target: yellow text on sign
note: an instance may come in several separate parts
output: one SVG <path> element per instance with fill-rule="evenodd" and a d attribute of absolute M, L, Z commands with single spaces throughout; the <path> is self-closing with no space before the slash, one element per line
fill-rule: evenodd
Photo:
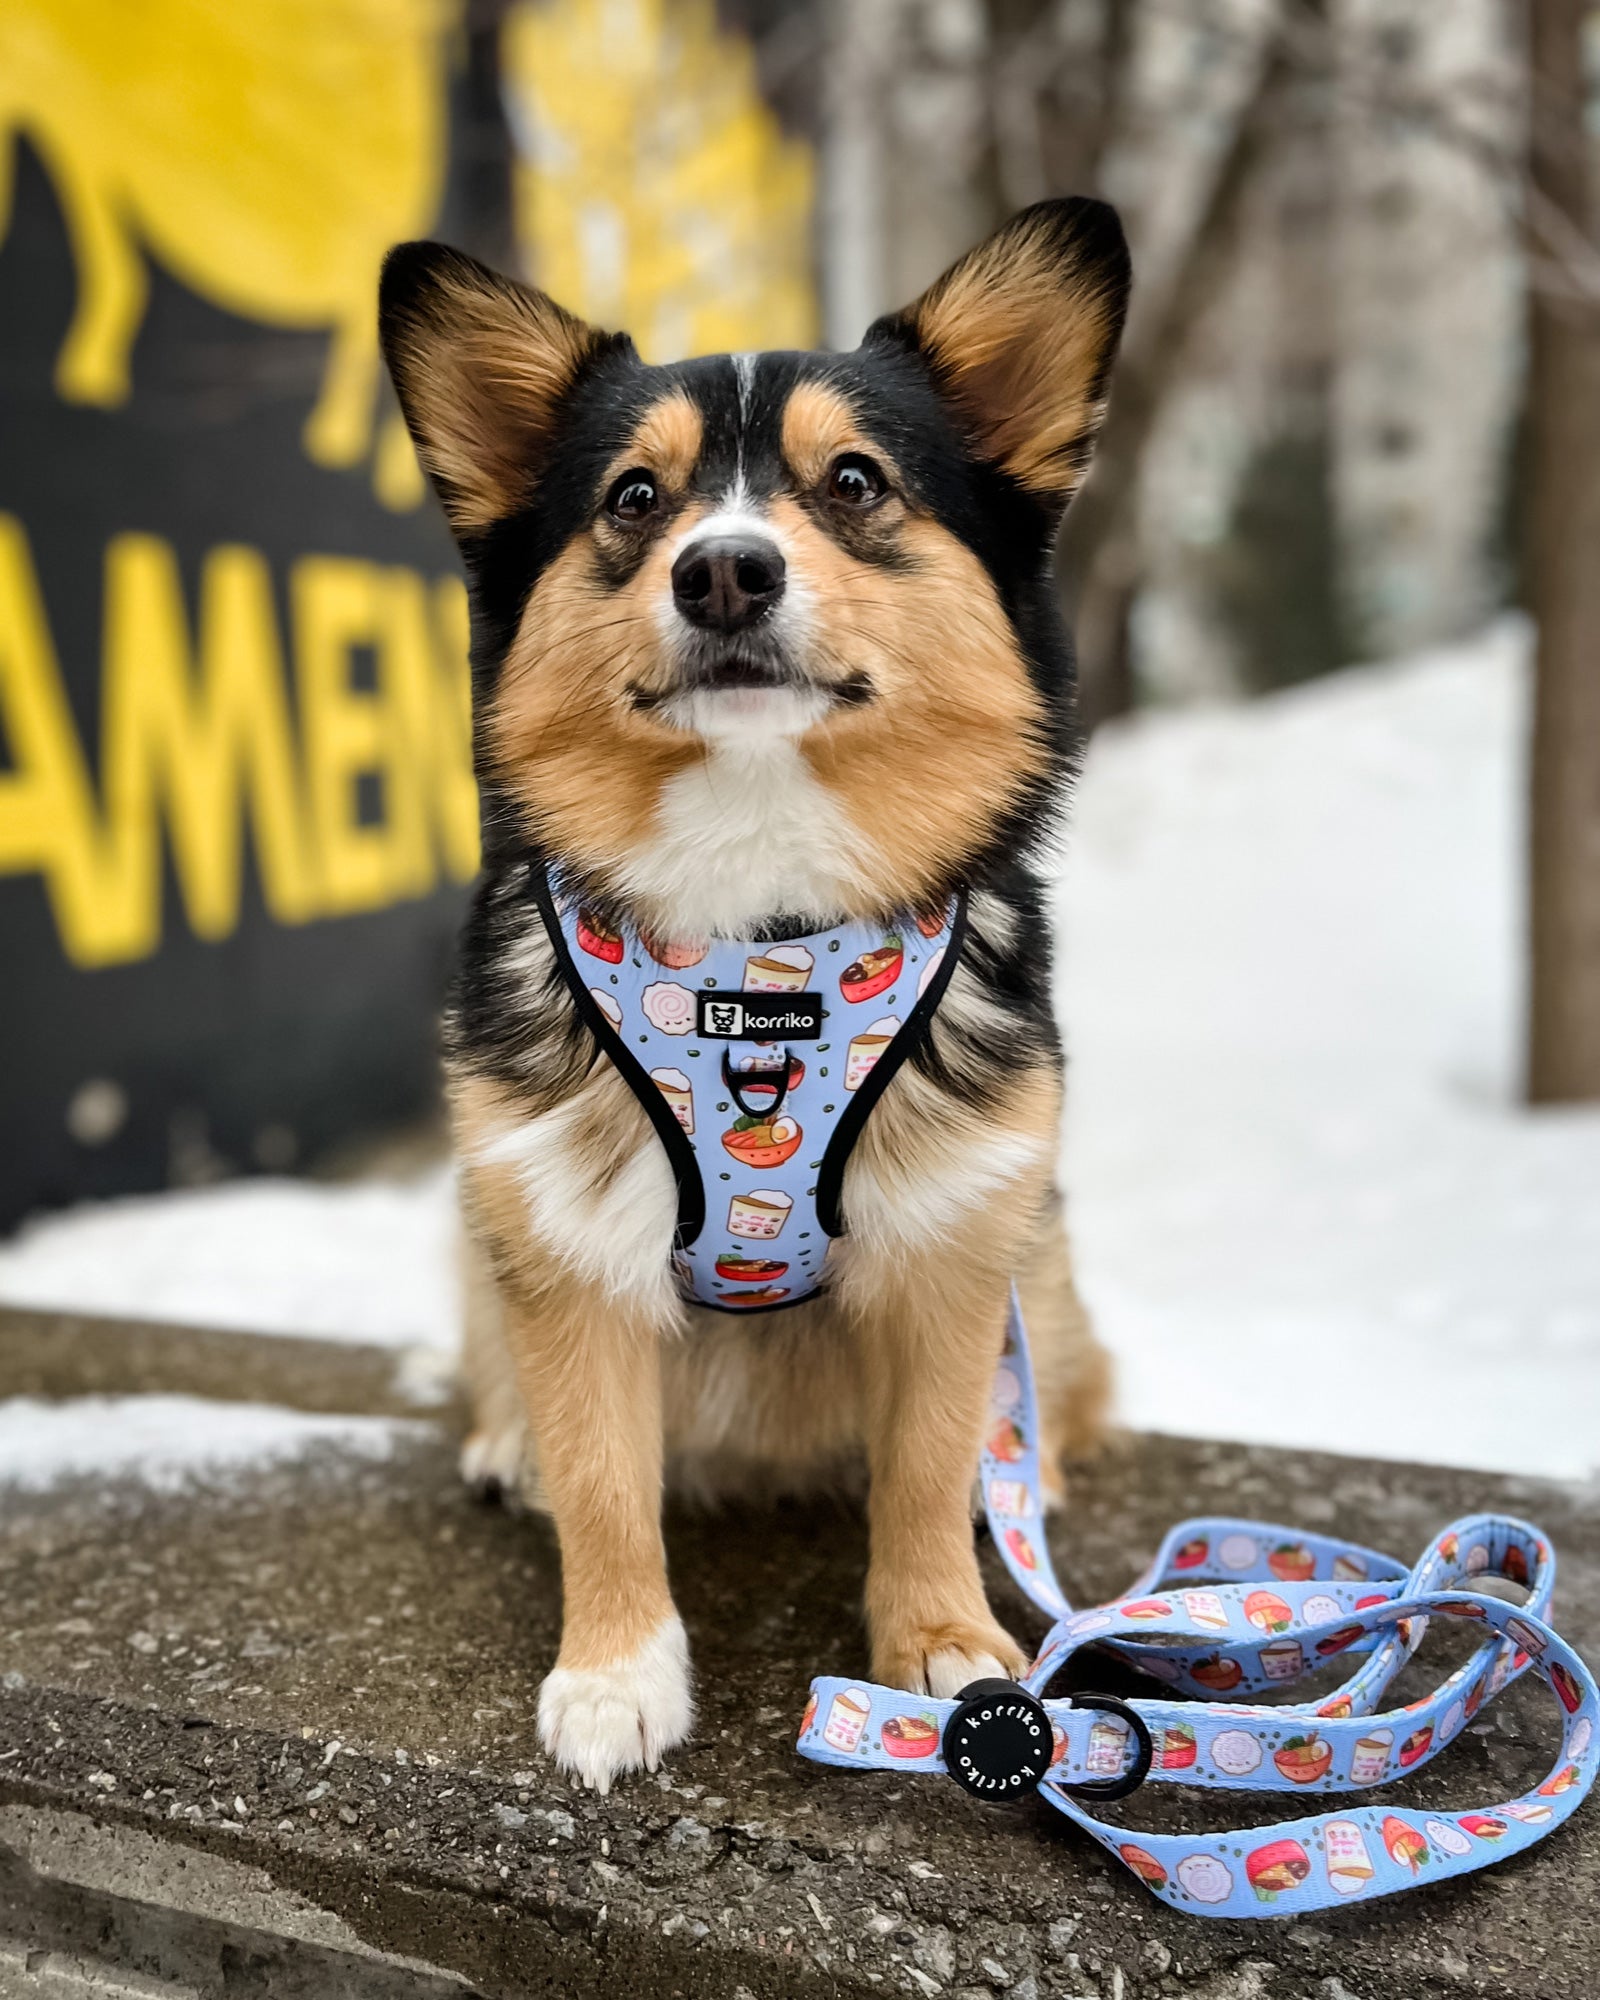
<path fill-rule="evenodd" d="M 461 583 L 349 558 L 307 555 L 289 570 L 294 700 L 266 560 L 247 546 L 218 546 L 205 557 L 193 633 L 173 549 L 155 536 L 122 534 L 106 548 L 99 797 L 66 696 L 26 535 L 17 520 L 0 513 L 0 738 L 10 749 L 10 770 L 0 772 L 0 874 L 42 874 L 66 955 L 84 968 L 138 960 L 160 946 L 163 831 L 190 928 L 207 940 L 227 937 L 238 923 L 247 820 L 267 911 L 285 925 L 373 910 L 427 894 L 443 877 L 465 882 L 478 867 L 477 803 L 471 768 L 466 603 Z M 356 660 L 371 660 L 370 686 L 357 685 Z M 361 810 L 362 781 L 370 783 L 379 809 Z"/>

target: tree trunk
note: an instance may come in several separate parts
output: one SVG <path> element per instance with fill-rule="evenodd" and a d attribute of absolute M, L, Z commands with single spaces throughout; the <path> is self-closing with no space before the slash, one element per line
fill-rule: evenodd
<path fill-rule="evenodd" d="M 1249 192 L 1267 145 L 1290 71 L 1290 56 L 1281 35 L 1273 33 L 1260 58 L 1257 77 L 1214 174 L 1206 200 L 1160 299 L 1137 301 L 1113 380 L 1108 414 L 1089 479 L 1068 511 L 1058 559 L 1064 601 L 1076 638 L 1079 663 L 1079 724 L 1085 733 L 1133 704 L 1128 618 L 1139 583 L 1138 528 L 1139 476 L 1146 449 L 1183 363 L 1190 335 L 1223 286 L 1234 263 Z"/>
<path fill-rule="evenodd" d="M 515 152 L 501 90 L 500 46 L 508 0 L 468 0 L 462 21 L 462 45 L 451 83 L 451 164 L 439 228 L 451 242 L 503 270 L 518 271 L 519 259 L 514 192 Z"/>
<path fill-rule="evenodd" d="M 888 163 L 884 111 L 903 34 L 903 0 L 875 0 L 868 7 L 849 0 L 825 0 L 820 159 L 820 269 L 826 342 L 837 351 L 855 347 L 873 318 L 904 302 L 890 297 L 886 280 L 888 257 Z"/>
<path fill-rule="evenodd" d="M 1536 1104 L 1600 1099 L 1600 301 L 1594 294 L 1592 268 L 1573 271 L 1566 254 L 1575 245 L 1596 244 L 1595 205 L 1585 128 L 1583 40 L 1587 0 L 1531 0 L 1531 111 L 1529 589 L 1538 637 L 1531 787 L 1530 916 L 1531 973 L 1527 1089 Z"/>

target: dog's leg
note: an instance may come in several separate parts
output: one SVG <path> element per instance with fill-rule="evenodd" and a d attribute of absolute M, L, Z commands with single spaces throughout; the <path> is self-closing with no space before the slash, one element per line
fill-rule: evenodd
<path fill-rule="evenodd" d="M 618 1773 L 656 1765 L 687 1734 L 692 1718 L 687 1643 L 668 1586 L 660 1519 L 663 1451 L 659 1328 L 649 1316 L 593 1287 L 570 1281 L 549 1286 L 536 1301 L 506 1299 L 507 1331 L 536 1445 L 544 1493 L 560 1542 L 564 1593 L 563 1633 L 558 1661 L 540 1689 L 539 1724 L 543 1745 L 561 1766 L 604 1792 Z"/>
<path fill-rule="evenodd" d="M 1045 1510 L 1054 1512 L 1066 1498 L 1061 1461 L 1091 1457 L 1105 1442 L 1114 1375 L 1109 1355 L 1097 1339 L 1076 1285 L 1060 1199 L 1056 1194 L 1044 1214 L 1017 1271 L 1018 1293 L 1034 1368 L 1040 1429 L 1039 1450 L 1040 1480 Z"/>
<path fill-rule="evenodd" d="M 548 1511 L 538 1481 L 520 1385 L 505 1334 L 500 1294 L 486 1252 L 464 1224 L 458 1248 L 462 1318 L 461 1376 L 471 1406 L 471 1427 L 463 1443 L 459 1461 L 462 1478 L 479 1498 L 524 1503 Z"/>
<path fill-rule="evenodd" d="M 1060 1101 L 1058 1078 L 1046 1068 L 1025 1073 L 983 1115 L 956 1106 L 934 1081 L 909 1067 L 901 1071 L 866 1127 L 846 1175 L 844 1204 L 850 1232 L 840 1291 L 860 1343 L 870 1477 L 871 1547 L 866 1602 L 876 1676 L 909 1689 L 947 1697 L 975 1678 L 1020 1672 L 1025 1656 L 989 1612 L 978 1566 L 971 1509 L 982 1438 L 1008 1311 L 1011 1282 L 1046 1208 Z"/>
<path fill-rule="evenodd" d="M 1026 1657 L 989 1611 L 977 1563 L 970 1504 L 983 1428 L 1008 1305 L 1006 1284 L 977 1287 L 940 1257 L 917 1272 L 914 1281 L 880 1291 L 871 1323 L 862 1327 L 869 1465 L 871 1547 L 866 1602 L 875 1677 L 887 1683 L 944 1697 L 980 1677 L 1018 1674 Z"/>
<path fill-rule="evenodd" d="M 610 1066 L 596 1069 L 574 1096 L 530 1117 L 493 1085 L 458 1079 L 453 1099 L 466 1217 L 492 1267 L 499 1303 L 499 1333 L 512 1365 L 537 1461 L 542 1503 L 554 1520 L 563 1559 L 564 1620 L 559 1659 L 540 1692 L 541 1740 L 560 1764 L 604 1791 L 619 1772 L 650 1766 L 685 1736 L 692 1720 L 687 1647 L 667 1583 L 660 1516 L 663 1461 L 661 1343 L 679 1321 L 669 1258 L 678 1197 L 669 1164 L 637 1100 Z"/>

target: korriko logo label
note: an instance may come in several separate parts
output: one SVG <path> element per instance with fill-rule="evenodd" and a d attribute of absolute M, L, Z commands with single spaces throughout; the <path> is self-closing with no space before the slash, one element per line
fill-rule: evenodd
<path fill-rule="evenodd" d="M 822 994 L 799 992 L 722 994 L 702 991 L 698 996 L 698 1034 L 706 1039 L 768 1041 L 817 1040 L 822 1035 L 824 1014 Z"/>

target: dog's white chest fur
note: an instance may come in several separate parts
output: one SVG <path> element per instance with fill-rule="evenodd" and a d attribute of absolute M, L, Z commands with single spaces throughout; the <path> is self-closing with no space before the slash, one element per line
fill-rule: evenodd
<path fill-rule="evenodd" d="M 515 1173 L 526 1204 L 530 1232 L 556 1260 L 612 1297 L 652 1305 L 663 1318 L 672 1312 L 671 1243 L 677 1215 L 677 1193 L 668 1158 L 652 1128 L 635 1120 L 628 1151 L 611 1158 L 597 1157 L 593 1133 L 593 1108 L 597 1098 L 627 1094 L 627 1085 L 608 1066 L 571 1099 L 545 1113 L 485 1135 L 474 1156 L 484 1164 L 508 1167 Z"/>
<path fill-rule="evenodd" d="M 708 743 L 705 757 L 671 779 L 663 791 L 653 840 L 628 863 L 627 890 L 667 914 L 678 935 L 739 935 L 777 911 L 800 916 L 831 914 L 872 876 L 871 844 L 814 774 L 799 744 L 753 715 L 743 729 Z"/>

